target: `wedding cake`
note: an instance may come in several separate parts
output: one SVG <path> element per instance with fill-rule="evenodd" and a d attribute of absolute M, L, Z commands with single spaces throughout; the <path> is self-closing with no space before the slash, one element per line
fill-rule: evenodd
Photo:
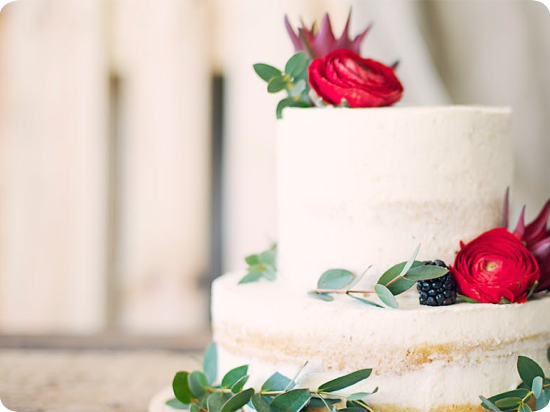
<path fill-rule="evenodd" d="M 528 412 L 545 408 L 550 402 L 550 257 L 549 200 L 535 219 L 526 224 L 523 210 L 515 229 L 509 230 L 508 189 L 513 177 L 509 108 L 478 106 L 392 107 L 405 91 L 396 74 L 397 64 L 388 65 L 360 56 L 359 47 L 369 28 L 353 39 L 348 37 L 349 20 L 341 37 L 335 38 L 327 15 L 320 28 L 302 26 L 296 33 L 287 19 L 287 28 L 296 51 L 282 70 L 262 63 L 253 67 L 272 93 L 286 93 L 277 106 L 278 243 L 266 251 L 246 257 L 247 270 L 226 274 L 214 281 L 212 293 L 212 324 L 215 342 L 206 350 L 203 371 L 179 372 L 173 380 L 174 399 L 167 402 L 171 407 L 197 412 L 235 412 L 242 408 L 265 412 L 296 412 L 318 410 L 357 412 Z"/>
<path fill-rule="evenodd" d="M 278 124 L 279 236 L 278 280 L 271 282 L 238 284 L 243 273 L 227 274 L 214 282 L 212 306 L 213 328 L 222 372 L 243 364 L 250 364 L 251 383 L 260 385 L 275 371 L 291 375 L 308 360 L 303 384 L 310 388 L 355 369 L 373 368 L 373 376 L 353 387 L 358 392 L 379 391 L 368 398 L 376 410 L 396 412 L 462 411 L 467 412 L 482 410 L 478 395 L 496 393 L 515 388 L 520 381 L 511 380 L 506 371 L 514 370 L 518 354 L 531 357 L 550 370 L 545 354 L 550 342 L 550 297 L 546 296 L 525 303 L 504 305 L 464 303 L 433 308 L 419 305 L 416 293 L 402 296 L 399 309 L 377 308 L 340 296 L 331 303 L 313 299 L 306 293 L 315 288 L 320 274 L 331 268 L 344 267 L 359 274 L 372 265 L 361 283 L 371 288 L 384 270 L 407 257 L 420 242 L 420 260 L 440 258 L 451 263 L 462 239 L 466 241 L 502 223 L 502 197 L 512 178 L 512 158 L 509 140 L 509 109 L 453 106 L 428 108 L 323 109 L 287 109 Z"/>

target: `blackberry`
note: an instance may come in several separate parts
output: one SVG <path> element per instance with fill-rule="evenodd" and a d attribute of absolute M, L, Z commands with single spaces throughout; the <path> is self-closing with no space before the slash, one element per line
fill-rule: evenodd
<path fill-rule="evenodd" d="M 419 300 L 421 305 L 434 306 L 444 306 L 456 303 L 457 285 L 450 272 L 444 276 L 439 278 L 417 282 L 417 288 L 420 295 Z M 426 261 L 422 263 L 425 265 L 433 265 L 448 268 L 444 262 L 440 260 L 436 260 L 432 261 Z"/>

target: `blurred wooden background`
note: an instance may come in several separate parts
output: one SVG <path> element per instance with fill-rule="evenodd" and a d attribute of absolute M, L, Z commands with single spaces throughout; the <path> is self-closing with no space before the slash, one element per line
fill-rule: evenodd
<path fill-rule="evenodd" d="M 403 104 L 473 103 L 512 106 L 515 111 L 514 128 L 517 162 L 514 203 L 527 203 L 533 213 L 550 193 L 549 138 L 550 79 L 550 29 L 548 12 L 541 3 L 522 1 L 340 1 L 165 0 L 157 1 L 111 0 L 96 1 L 30 0 L 8 4 L 0 14 L 0 334 L 94 334 L 110 332 L 145 335 L 197 334 L 208 329 L 209 283 L 224 270 L 241 268 L 243 255 L 260 250 L 276 239 L 274 108 L 278 97 L 268 96 L 263 83 L 252 73 L 251 64 L 262 61 L 282 66 L 292 51 L 281 20 L 286 12 L 296 25 L 302 15 L 308 23 L 330 10 L 337 34 L 342 28 L 349 9 L 353 5 L 352 30 L 354 34 L 371 21 L 377 22 L 364 44 L 363 54 L 388 62 L 401 59 L 399 71 L 407 90 Z"/>

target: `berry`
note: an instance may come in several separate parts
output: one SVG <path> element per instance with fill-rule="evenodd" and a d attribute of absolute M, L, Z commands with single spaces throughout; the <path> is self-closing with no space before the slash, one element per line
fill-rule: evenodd
<path fill-rule="evenodd" d="M 417 288 L 420 295 L 419 300 L 421 305 L 434 306 L 444 306 L 456 303 L 456 298 L 457 288 L 456 283 L 450 272 L 442 277 L 434 279 L 421 281 L 417 281 Z M 431 265 L 448 268 L 444 262 L 440 260 L 422 262 L 425 265 Z"/>

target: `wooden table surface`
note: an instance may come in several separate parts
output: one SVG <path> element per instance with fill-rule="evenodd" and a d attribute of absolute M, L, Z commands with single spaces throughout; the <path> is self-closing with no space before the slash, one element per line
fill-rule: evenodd
<path fill-rule="evenodd" d="M 151 398 L 162 389 L 168 387 L 176 371 L 200 368 L 200 350 L 209 340 L 203 336 L 196 339 L 191 345 L 188 340 L 174 340 L 146 349 L 147 341 L 134 338 L 130 339 L 124 344 L 108 344 L 84 338 L 79 341 L 53 345 L 34 341 L 34 345 L 27 339 L 19 340 L 0 338 L 0 399 L 8 409 L 19 412 L 146 412 Z"/>

